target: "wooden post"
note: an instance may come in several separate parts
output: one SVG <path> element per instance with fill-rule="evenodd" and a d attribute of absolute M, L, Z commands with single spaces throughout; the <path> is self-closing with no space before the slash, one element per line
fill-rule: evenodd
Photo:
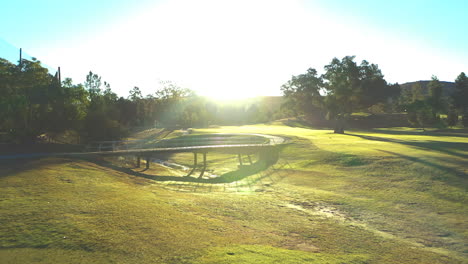
<path fill-rule="evenodd" d="M 137 167 L 140 168 L 141 164 L 141 160 L 140 156 L 137 156 Z"/>
<path fill-rule="evenodd" d="M 146 157 L 146 169 L 149 169 L 150 167 L 150 158 L 148 157 Z"/>
<path fill-rule="evenodd" d="M 241 167 L 243 164 L 241 156 L 241 154 L 238 154 L 238 157 L 239 161 Z"/>
<path fill-rule="evenodd" d="M 250 155 L 248 155 L 248 159 L 251 166 L 252 164 L 252 160 Z"/>
<path fill-rule="evenodd" d="M 20 52 L 19 63 L 20 67 L 22 64 L 22 48 L 20 48 Z"/>
<path fill-rule="evenodd" d="M 206 169 L 206 152 L 204 152 L 203 155 L 203 167 L 199 177 L 197 178 L 202 178 L 202 176 L 203 176 Z"/>
<path fill-rule="evenodd" d="M 195 170 L 197 166 L 197 154 L 196 152 L 192 153 L 194 154 L 194 164 L 192 169 L 187 176 L 190 176 Z"/>

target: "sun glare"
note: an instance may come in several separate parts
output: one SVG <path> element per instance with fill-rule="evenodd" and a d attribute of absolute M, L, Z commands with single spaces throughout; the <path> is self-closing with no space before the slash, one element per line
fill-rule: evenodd
<path fill-rule="evenodd" d="M 227 101 L 245 99 L 254 97 L 258 96 L 258 94 L 254 92 L 250 91 L 251 92 L 240 89 L 236 92 L 222 91 L 215 91 L 217 90 L 212 91 L 208 91 L 200 95 L 202 95 L 208 97 L 217 101 Z"/>
<path fill-rule="evenodd" d="M 195 91 L 199 94 L 219 99 L 242 98 L 264 95 L 280 95 L 280 87 L 292 76 L 310 67 L 320 67 L 329 63 L 332 58 L 357 54 L 357 60 L 364 59 L 380 62 L 382 70 L 390 82 L 402 82 L 433 75 L 432 63 L 426 63 L 418 67 L 413 67 L 396 77 L 394 73 L 405 67 L 396 56 L 381 50 L 398 50 L 402 57 L 413 57 L 415 61 L 433 61 L 437 65 L 449 65 L 450 59 L 437 57 L 436 53 L 408 40 L 390 39 L 375 29 L 350 22 L 344 23 L 337 17 L 320 7 L 318 3 L 308 3 L 306 8 L 303 1 L 246 1 L 221 1 L 207 0 L 195 1 L 178 0 L 160 2 L 133 16 L 102 30 L 82 41 L 75 41 L 63 48 L 55 49 L 47 56 L 47 60 L 62 66 L 62 70 L 76 81 L 82 82 L 90 69 L 112 84 L 112 89 L 121 95 L 127 95 L 129 90 L 137 85 L 145 95 L 155 93 L 158 80 L 171 80 Z M 446 67 L 447 73 L 453 67 Z M 440 75 L 449 75 L 443 71 Z M 344 46 L 342 39 L 347 40 Z"/>
<path fill-rule="evenodd" d="M 305 60 L 300 50 L 306 47 L 303 42 L 294 44 L 294 49 L 287 48 L 292 44 L 288 35 L 301 35 L 295 24 L 311 24 L 317 17 L 310 18 L 306 21 L 299 1 L 239 1 L 225 2 L 209 1 L 173 1 L 160 3 L 133 18 L 124 21 L 80 44 L 72 43 L 68 49 L 56 52 L 67 57 L 56 58 L 60 61 L 70 61 L 74 63 L 63 67 L 73 72 L 79 72 L 79 81 L 90 69 L 100 74 L 120 93 L 124 94 L 134 86 L 138 86 L 145 93 L 153 93 L 158 79 L 171 80 L 204 95 L 219 99 L 242 98 L 263 95 L 279 94 L 279 86 L 288 80 L 294 71 L 301 71 L 309 65 L 297 65 L 297 59 Z M 81 50 L 80 54 L 68 52 L 72 50 Z M 90 60 L 83 60 L 84 55 Z M 114 80 L 106 79 L 107 75 Z"/>

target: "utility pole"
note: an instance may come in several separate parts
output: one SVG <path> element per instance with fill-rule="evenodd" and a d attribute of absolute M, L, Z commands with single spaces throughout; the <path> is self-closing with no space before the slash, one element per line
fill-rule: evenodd
<path fill-rule="evenodd" d="M 22 48 L 20 48 L 19 64 L 20 67 L 22 64 Z"/>
<path fill-rule="evenodd" d="M 58 77 L 59 85 L 61 88 L 61 70 L 59 65 L 58 70 Z"/>

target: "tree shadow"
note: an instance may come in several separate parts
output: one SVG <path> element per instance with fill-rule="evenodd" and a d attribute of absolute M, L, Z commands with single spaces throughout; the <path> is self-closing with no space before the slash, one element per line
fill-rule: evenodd
<path fill-rule="evenodd" d="M 449 167 L 434 163 L 418 158 L 390 151 L 382 150 L 378 149 L 378 151 L 379 151 L 406 159 L 412 162 L 423 164 L 423 165 L 437 169 L 444 172 L 447 172 L 453 175 L 457 175 L 462 182 L 456 182 L 447 178 L 443 178 L 439 177 L 433 180 L 440 180 L 446 183 L 447 184 L 457 187 L 464 188 L 462 187 L 466 185 L 466 181 L 468 178 L 468 174 L 462 171 Z"/>
<path fill-rule="evenodd" d="M 403 131 L 399 130 L 379 129 L 372 129 L 368 130 L 374 133 L 378 133 L 394 135 L 411 135 L 432 136 L 439 136 L 458 137 L 462 137 L 467 138 L 468 136 L 468 129 L 442 129 L 430 131 Z"/>
<path fill-rule="evenodd" d="M 433 180 L 439 180 L 444 182 L 447 184 L 458 187 L 466 185 L 466 181 L 468 178 L 468 174 L 461 170 L 448 166 L 443 165 L 428 161 L 423 159 L 394 152 L 386 150 L 377 149 L 378 151 L 393 155 L 401 158 L 433 168 L 443 172 L 449 173 L 456 176 L 456 178 L 450 178 L 440 175 L 440 177 L 433 178 Z M 407 142 L 407 141 L 369 136 L 350 134 L 345 134 L 358 137 L 369 140 L 373 140 L 385 142 L 389 142 L 407 145 L 424 150 L 438 151 L 444 153 L 455 156 L 463 158 L 467 158 L 467 155 L 459 153 L 454 152 L 443 148 L 443 146 L 448 147 L 456 147 L 460 149 L 460 144 L 464 150 L 468 149 L 468 143 L 459 143 L 443 142 L 439 141 L 433 142 Z M 451 162 L 455 165 L 460 165 L 460 162 Z M 437 145 L 436 147 L 433 145 Z"/>
<path fill-rule="evenodd" d="M 15 159 L 4 160 L 0 160 L 0 178 L 10 175 L 13 173 L 19 173 L 30 170 L 49 165 L 58 165 L 71 162 L 74 160 L 67 158 L 58 158 L 54 157 L 52 158 L 34 157 L 27 158 Z"/>
<path fill-rule="evenodd" d="M 468 151 L 468 143 L 459 142 L 455 142 L 437 141 L 433 140 L 424 142 L 418 141 L 407 141 L 399 139 L 387 138 L 372 136 L 362 135 L 347 133 L 345 135 L 353 136 L 369 140 L 387 142 L 396 143 L 411 146 L 422 150 L 426 150 L 435 151 L 454 156 L 461 158 L 468 159 L 468 154 L 458 153 L 460 152 L 453 151 L 453 149 L 457 149 L 463 151 Z"/>

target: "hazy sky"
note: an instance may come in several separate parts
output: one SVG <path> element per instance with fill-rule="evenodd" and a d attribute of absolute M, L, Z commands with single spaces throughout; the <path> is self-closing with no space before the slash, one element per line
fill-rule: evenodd
<path fill-rule="evenodd" d="M 468 1 L 440 0 L 347 1 L 343 0 L 304 1 L 246 0 L 169 0 L 163 1 L 137 0 L 86 0 L 74 1 L 52 0 L 3 0 L 0 5 L 0 57 L 17 61 L 17 48 L 22 47 L 25 52 L 53 68 L 61 66 L 62 76 L 71 77 L 75 83 L 83 82 L 90 69 L 103 77 L 119 95 L 126 96 L 133 86 L 139 86 L 144 94 L 153 93 L 159 86 L 159 81 L 170 80 L 204 95 L 231 97 L 280 94 L 280 86 L 293 75 L 304 73 L 310 66 L 320 71 L 334 57 L 342 58 L 347 55 L 357 55 L 357 61 L 365 59 L 380 66 L 388 82 L 404 82 L 429 79 L 433 74 L 446 81 L 453 81 L 460 72 L 468 72 Z"/>

